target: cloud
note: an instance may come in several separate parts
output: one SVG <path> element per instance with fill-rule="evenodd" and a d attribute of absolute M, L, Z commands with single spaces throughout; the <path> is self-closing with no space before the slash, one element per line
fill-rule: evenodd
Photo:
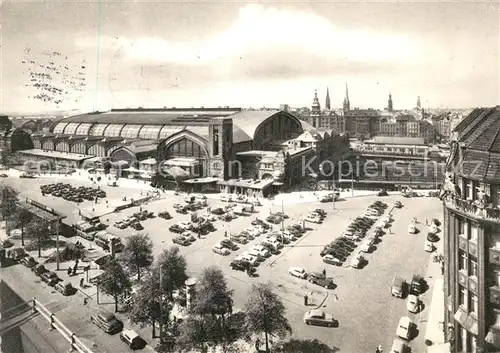
<path fill-rule="evenodd" d="M 315 60 L 347 60 L 359 62 L 377 62 L 384 63 L 410 61 L 418 55 L 418 46 L 414 40 L 403 35 L 387 33 L 379 33 L 368 29 L 356 30 L 337 27 L 326 19 L 312 12 L 284 10 L 264 5 L 247 5 L 242 7 L 234 21 L 227 29 L 207 37 L 202 41 L 171 41 L 166 38 L 153 37 L 121 38 L 105 37 L 101 38 L 101 46 L 109 48 L 122 48 L 126 58 L 132 61 L 147 62 L 170 63 L 190 66 L 211 65 L 223 62 L 225 68 L 229 60 L 233 63 L 250 54 L 256 59 L 260 58 L 273 57 L 280 60 L 294 60 L 293 55 L 302 55 L 308 52 L 312 66 Z M 94 46 L 97 40 L 86 38 L 77 41 L 78 46 Z M 284 58 L 282 53 L 286 53 L 288 57 Z"/>

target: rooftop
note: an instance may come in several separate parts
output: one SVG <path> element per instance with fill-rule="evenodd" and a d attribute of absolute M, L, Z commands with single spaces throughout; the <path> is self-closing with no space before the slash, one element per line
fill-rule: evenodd
<path fill-rule="evenodd" d="M 372 139 L 374 140 L 368 140 L 364 142 L 367 143 L 378 144 L 397 145 L 425 145 L 425 142 L 423 138 L 417 137 L 402 137 L 380 136 L 376 136 Z"/>
<path fill-rule="evenodd" d="M 56 151 L 48 151 L 40 149 L 30 149 L 26 150 L 18 151 L 17 153 L 34 156 L 41 157 L 54 158 L 67 160 L 80 161 L 94 157 L 89 155 L 73 153 Z"/>

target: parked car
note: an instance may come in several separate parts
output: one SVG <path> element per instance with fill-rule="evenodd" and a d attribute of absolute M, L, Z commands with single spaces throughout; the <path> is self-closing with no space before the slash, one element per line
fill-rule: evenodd
<path fill-rule="evenodd" d="M 314 325 L 321 326 L 334 327 L 338 326 L 338 321 L 334 319 L 332 315 L 324 312 L 324 311 L 315 309 L 317 310 L 311 310 L 305 313 L 303 318 L 304 322 L 308 325 Z"/>
<path fill-rule="evenodd" d="M 184 237 L 180 236 L 176 236 L 178 237 L 174 237 L 172 241 L 173 241 L 174 244 L 177 244 L 182 246 L 186 246 L 190 245 L 190 241 Z"/>
<path fill-rule="evenodd" d="M 223 239 L 220 243 L 221 246 L 228 249 L 232 251 L 238 250 L 239 248 L 235 243 L 228 239 Z"/>
<path fill-rule="evenodd" d="M 64 281 L 63 282 L 59 282 L 55 285 L 55 289 L 59 292 L 65 296 L 71 295 L 75 293 L 76 293 L 76 288 L 73 287 L 70 281 Z"/>
<path fill-rule="evenodd" d="M 322 221 L 321 217 L 317 216 L 308 215 L 305 219 L 305 221 L 318 224 L 322 222 Z"/>
<path fill-rule="evenodd" d="M 103 310 L 99 310 L 91 316 L 91 322 L 95 324 L 105 332 L 110 334 L 121 331 L 123 327 L 123 323 L 116 318 L 114 314 Z"/>
<path fill-rule="evenodd" d="M 213 252 L 220 255 L 226 256 L 230 254 L 231 252 L 230 250 L 220 245 L 215 245 L 213 248 Z"/>
<path fill-rule="evenodd" d="M 406 282 L 403 278 L 399 276 L 395 276 L 392 283 L 391 290 L 391 295 L 394 296 L 402 298 L 404 294 L 406 287 Z"/>
<path fill-rule="evenodd" d="M 435 247 L 433 243 L 427 240 L 426 241 L 424 245 L 424 250 L 427 252 L 432 253 L 435 249 Z"/>
<path fill-rule="evenodd" d="M 419 275 L 413 275 L 410 285 L 410 291 L 409 289 L 410 294 L 412 294 L 419 295 L 423 293 L 424 279 Z"/>
<path fill-rule="evenodd" d="M 396 331 L 396 335 L 401 338 L 405 340 L 409 340 L 411 337 L 411 331 L 413 324 L 413 323 L 409 317 L 403 316 L 400 320 Z"/>
<path fill-rule="evenodd" d="M 305 279 L 308 277 L 307 273 L 303 268 L 297 267 L 290 267 L 288 271 L 290 275 L 291 275 L 298 278 Z"/>
<path fill-rule="evenodd" d="M 169 231 L 180 234 L 180 233 L 184 232 L 184 228 L 183 230 L 179 225 L 175 224 L 169 227 Z"/>
<path fill-rule="evenodd" d="M 310 277 L 309 280 L 310 283 L 315 284 L 319 286 L 323 287 L 327 289 L 334 289 L 335 287 L 334 281 L 328 278 L 322 278 Z"/>
<path fill-rule="evenodd" d="M 130 349 L 134 350 L 142 347 L 145 346 L 145 342 L 135 331 L 131 330 L 125 330 L 120 333 L 120 340 L 128 345 Z"/>
<path fill-rule="evenodd" d="M 35 274 L 35 275 L 40 276 L 44 273 L 48 271 L 43 264 L 37 264 L 37 265 L 32 268 L 32 269 Z"/>
<path fill-rule="evenodd" d="M 233 270 L 246 271 L 250 270 L 251 272 L 255 272 L 255 268 L 247 261 L 243 259 L 234 259 L 230 264 L 230 266 Z"/>
<path fill-rule="evenodd" d="M 335 257 L 331 254 L 327 254 L 322 258 L 324 263 L 337 266 L 341 266 L 342 265 L 342 261 L 339 259 Z"/>
<path fill-rule="evenodd" d="M 417 296 L 412 294 L 413 295 L 409 295 L 407 299 L 406 306 L 407 310 L 412 313 L 418 313 L 420 306 L 420 302 Z"/>
<path fill-rule="evenodd" d="M 415 225 L 416 224 L 410 224 L 408 227 L 408 233 L 412 234 L 416 234 L 417 233 L 417 229 Z"/>
<path fill-rule="evenodd" d="M 369 253 L 370 253 L 373 248 L 371 242 L 364 242 L 360 247 L 360 252 Z"/>
<path fill-rule="evenodd" d="M 402 208 L 403 206 L 403 204 L 399 201 L 395 201 L 394 206 L 396 208 Z"/>
<path fill-rule="evenodd" d="M 399 339 L 398 340 L 397 338 L 393 340 L 393 343 L 391 348 L 390 353 L 404 353 L 408 352 L 408 348 L 409 348 L 407 344 Z"/>
<path fill-rule="evenodd" d="M 440 238 L 436 234 L 430 233 L 428 233 L 427 237 L 427 241 L 433 243 L 438 242 Z"/>
<path fill-rule="evenodd" d="M 25 266 L 29 268 L 32 268 L 39 264 L 38 263 L 33 257 L 29 256 L 28 256 L 21 259 L 21 263 Z"/>
<path fill-rule="evenodd" d="M 50 272 L 47 271 L 47 272 L 42 273 L 40 277 L 41 277 L 42 281 L 46 283 L 50 286 L 54 286 L 61 280 L 56 273 L 52 271 Z"/>
<path fill-rule="evenodd" d="M 248 239 L 246 237 L 237 235 L 231 235 L 230 237 L 231 241 L 235 241 L 233 242 L 240 244 L 244 244 L 248 243 Z"/>

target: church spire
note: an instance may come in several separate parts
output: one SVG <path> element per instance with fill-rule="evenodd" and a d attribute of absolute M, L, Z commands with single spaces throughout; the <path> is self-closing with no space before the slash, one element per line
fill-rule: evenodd
<path fill-rule="evenodd" d="M 318 97 L 317 90 L 315 90 L 313 102 L 311 109 L 311 112 L 310 116 L 311 122 L 314 127 L 318 127 L 319 122 L 319 118 L 321 114 L 321 109 Z"/>
<path fill-rule="evenodd" d="M 346 91 L 345 92 L 345 96 L 343 104 L 343 110 L 345 111 L 349 111 L 350 109 L 350 104 L 348 92 L 348 87 L 346 82 L 345 87 Z"/>
<path fill-rule="evenodd" d="M 393 104 L 392 95 L 393 94 L 389 93 L 388 106 L 388 110 L 389 112 L 393 112 Z"/>
<path fill-rule="evenodd" d="M 327 87 L 325 103 L 325 109 L 330 110 L 331 108 L 329 92 L 329 88 Z"/>

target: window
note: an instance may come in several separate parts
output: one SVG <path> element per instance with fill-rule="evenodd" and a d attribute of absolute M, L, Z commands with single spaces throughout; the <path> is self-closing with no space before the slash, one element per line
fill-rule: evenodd
<path fill-rule="evenodd" d="M 460 286 L 459 304 L 460 305 L 465 309 L 467 309 L 467 302 L 468 304 L 467 297 L 467 291 L 465 288 L 461 287 Z"/>
<path fill-rule="evenodd" d="M 104 136 L 109 137 L 119 137 L 120 135 L 120 133 L 124 126 L 123 124 L 112 124 L 108 125 L 104 132 Z"/>
<path fill-rule="evenodd" d="M 469 239 L 470 239 L 470 235 L 469 228 L 468 220 L 464 219 L 460 219 L 459 222 L 460 234 L 462 234 Z"/>
<path fill-rule="evenodd" d="M 467 255 L 464 251 L 460 251 L 460 257 L 459 270 L 467 270 L 467 264 L 468 260 Z"/>
<path fill-rule="evenodd" d="M 473 182 L 468 180 L 464 182 L 466 182 L 466 198 L 469 199 L 473 199 Z"/>
<path fill-rule="evenodd" d="M 476 259 L 472 257 L 469 260 L 469 276 L 472 276 L 477 277 L 477 259 Z"/>
<path fill-rule="evenodd" d="M 473 223 L 470 228 L 470 235 L 469 239 L 474 242 L 477 242 L 478 236 L 478 230 L 479 230 L 477 225 Z"/>
<path fill-rule="evenodd" d="M 92 136 L 103 136 L 104 131 L 108 125 L 109 124 L 96 124 L 94 125 L 93 125 L 89 132 L 89 135 Z"/>
<path fill-rule="evenodd" d="M 65 126 L 66 128 L 67 123 L 58 123 L 53 130 L 53 133 L 56 134 L 62 134 L 64 130 Z"/>
<path fill-rule="evenodd" d="M 84 124 L 80 124 L 76 130 L 75 134 L 78 135 L 88 135 L 88 133 L 91 128 L 93 124 L 91 123 L 82 123 Z"/>
<path fill-rule="evenodd" d="M 140 125 L 126 125 L 122 130 L 121 128 L 120 136 L 124 138 L 134 139 L 138 137 L 139 130 L 140 130 L 142 126 Z M 107 135 L 109 129 L 106 132 Z"/>
<path fill-rule="evenodd" d="M 220 169 L 220 163 L 214 163 L 213 166 L 214 168 L 219 169 Z"/>
<path fill-rule="evenodd" d="M 469 298 L 469 311 L 476 314 L 478 313 L 478 299 L 476 294 L 470 293 Z"/>

